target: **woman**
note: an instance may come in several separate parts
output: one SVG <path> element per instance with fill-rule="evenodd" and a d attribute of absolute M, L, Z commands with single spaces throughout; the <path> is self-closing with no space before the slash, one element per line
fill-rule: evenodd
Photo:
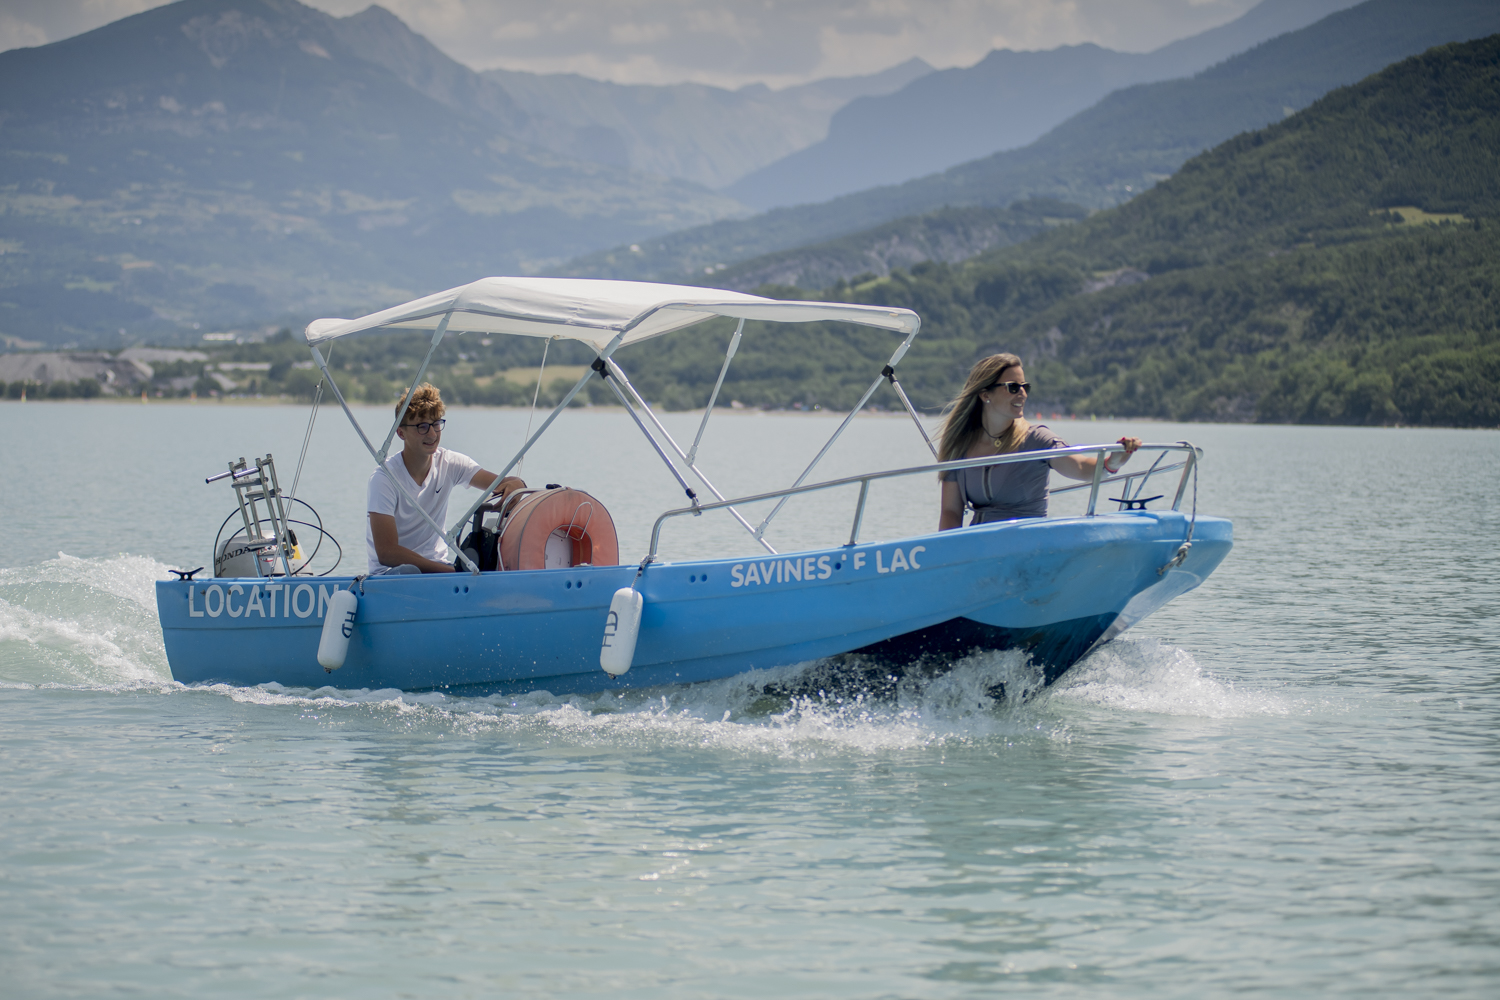
<path fill-rule="evenodd" d="M 1002 352 L 979 361 L 971 370 L 962 391 L 955 400 L 942 431 L 939 460 L 949 461 L 1022 451 L 1039 451 L 1068 446 L 1044 425 L 1032 425 L 1022 416 L 1030 389 L 1018 356 Z M 1053 459 L 949 471 L 943 475 L 939 531 L 962 526 L 965 504 L 974 506 L 972 523 L 1047 516 L 1049 467 L 1072 479 L 1093 480 L 1096 456 L 1060 456 Z M 1139 437 L 1121 437 L 1124 453 L 1114 452 L 1105 458 L 1105 472 L 1115 473 L 1141 444 Z"/>

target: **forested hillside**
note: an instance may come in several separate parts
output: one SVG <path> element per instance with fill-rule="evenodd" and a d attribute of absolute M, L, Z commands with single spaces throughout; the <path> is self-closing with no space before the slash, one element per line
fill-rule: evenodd
<path fill-rule="evenodd" d="M 689 283 L 747 291 L 769 284 L 795 286 L 812 292 L 827 288 L 838 282 L 888 276 L 894 268 L 910 269 L 927 261 L 957 263 L 996 247 L 1017 244 L 1051 227 L 1080 220 L 1088 215 L 1086 208 L 1050 199 L 1034 199 L 1002 208 L 981 207 L 947 208 L 923 215 L 907 217 L 828 242 L 753 258 L 735 265 L 707 267 Z"/>
<path fill-rule="evenodd" d="M 1284 122 L 1234 139 L 1188 163 L 1175 177 L 1125 205 L 956 266 L 933 264 L 823 294 L 829 298 L 908 306 L 923 314 L 924 331 L 900 372 L 917 402 L 934 408 L 956 389 L 972 359 L 995 350 L 1014 350 L 1026 359 L 1038 409 L 1168 418 L 1492 426 L 1500 424 L 1500 35 L 1479 41 L 1438 47 L 1328 96 Z M 725 392 L 746 402 L 846 406 L 893 346 L 878 335 L 771 329 L 748 334 Z M 673 399 L 681 387 L 706 388 L 714 376 L 696 347 L 668 341 L 644 345 L 632 363 L 657 397 Z M 851 354 L 865 358 L 860 369 L 831 360 Z"/>

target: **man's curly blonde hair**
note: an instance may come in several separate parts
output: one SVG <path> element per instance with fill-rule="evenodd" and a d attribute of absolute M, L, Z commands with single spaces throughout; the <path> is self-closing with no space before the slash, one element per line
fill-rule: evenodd
<path fill-rule="evenodd" d="M 412 401 L 403 423 L 407 424 L 429 422 L 442 418 L 445 412 L 445 406 L 436 387 L 425 382 L 418 386 L 412 396 Z M 406 401 L 407 395 L 404 391 L 395 406 L 395 413 L 399 416 Z"/>

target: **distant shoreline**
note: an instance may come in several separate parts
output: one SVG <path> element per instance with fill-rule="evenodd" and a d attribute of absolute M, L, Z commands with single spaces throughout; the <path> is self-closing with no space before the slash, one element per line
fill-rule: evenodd
<path fill-rule="evenodd" d="M 283 397 L 236 397 L 230 398 L 150 397 L 144 402 L 137 396 L 98 396 L 87 398 L 0 399 L 0 404 L 19 405 L 72 405 L 197 406 L 240 405 L 254 407 L 311 407 L 311 402 L 293 400 Z M 838 409 L 805 410 L 715 407 L 715 414 L 752 415 L 758 416 L 768 414 L 827 417 L 844 415 L 847 411 Z M 529 406 L 450 403 L 444 403 L 449 410 L 487 410 L 525 412 L 531 410 Z M 871 410 L 867 408 L 860 411 L 859 417 L 911 419 L 904 410 Z M 610 404 L 587 404 L 573 409 L 588 411 L 625 412 L 622 406 Z M 688 410 L 659 410 L 658 414 L 703 413 L 702 408 Z M 351 408 L 385 408 L 385 404 L 350 403 Z M 338 410 L 338 403 L 325 400 L 322 407 Z M 1060 416 L 1037 417 L 1034 419 L 1089 419 Z M 536 412 L 548 412 L 554 407 L 537 404 Z M 938 419 L 937 415 L 923 415 L 926 420 Z"/>
<path fill-rule="evenodd" d="M 1422 430 L 1462 430 L 1500 432 L 1500 428 L 1443 426 L 1439 425 L 1404 425 L 1307 424 L 1203 421 L 1173 421 L 1150 416 L 1090 415 L 1039 413 L 1028 416 L 1032 422 L 1065 421 L 1080 423 L 1191 424 L 1206 426 L 1329 427 Z M 0 399 L 0 405 L 43 404 L 125 405 L 212 406 L 235 405 L 251 407 L 306 407 L 312 404 L 281 398 L 212 398 L 195 400 L 181 397 L 150 398 L 144 405 L 138 397 L 117 397 L 108 397 L 20 400 Z M 744 408 L 739 410 L 717 406 L 714 413 L 719 416 L 758 416 L 841 417 L 848 411 L 835 409 L 809 410 Z M 909 414 L 902 410 L 865 410 L 860 411 L 856 418 L 910 420 Z M 478 404 L 450 404 L 449 410 L 529 411 L 530 407 Z M 589 404 L 578 410 L 619 413 L 624 409 L 617 405 Z M 702 414 L 702 408 L 691 410 L 659 411 L 660 415 Z M 929 427 L 941 421 L 941 415 L 926 414 L 922 417 Z M 351 406 L 370 408 L 376 405 L 362 402 Z M 549 412 L 551 408 L 538 405 L 537 412 Z M 337 408 L 337 404 L 324 402 L 323 406 Z"/>

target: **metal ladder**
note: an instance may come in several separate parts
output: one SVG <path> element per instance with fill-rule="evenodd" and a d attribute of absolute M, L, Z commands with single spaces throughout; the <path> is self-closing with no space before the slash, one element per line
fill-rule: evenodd
<path fill-rule="evenodd" d="M 235 462 L 228 463 L 228 471 L 205 478 L 207 484 L 228 477 L 234 489 L 246 536 L 246 547 L 256 552 L 255 564 L 257 575 L 264 576 L 259 552 L 274 545 L 281 560 L 283 576 L 293 575 L 290 563 L 293 544 L 284 501 L 277 478 L 271 453 L 255 460 L 253 469 L 242 456 Z M 219 555 L 216 551 L 212 556 L 217 564 Z M 266 509 L 262 515 L 260 504 Z"/>

